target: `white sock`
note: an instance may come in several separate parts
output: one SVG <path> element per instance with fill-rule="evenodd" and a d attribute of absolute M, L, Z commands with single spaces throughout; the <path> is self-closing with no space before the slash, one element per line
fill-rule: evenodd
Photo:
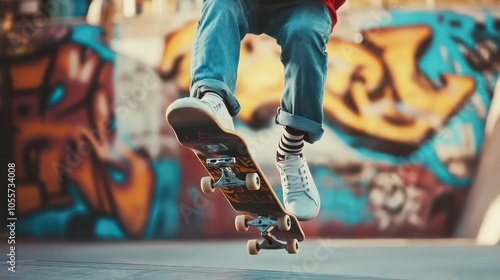
<path fill-rule="evenodd" d="M 205 94 L 202 99 L 208 100 L 216 102 L 224 101 L 221 96 L 213 92 L 209 92 Z"/>

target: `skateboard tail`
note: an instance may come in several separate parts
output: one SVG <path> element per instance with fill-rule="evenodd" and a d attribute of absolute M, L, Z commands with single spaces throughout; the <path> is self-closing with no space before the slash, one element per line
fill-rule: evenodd
<path fill-rule="evenodd" d="M 225 129 L 219 124 L 215 118 L 204 111 L 194 108 L 173 109 L 167 116 L 167 120 L 174 130 L 179 143 L 184 146 L 191 149 L 196 149 L 205 144 L 212 141 L 213 137 L 218 138 L 219 135 L 230 135 L 234 138 L 238 137 L 234 131 L 230 131 Z M 218 153 L 221 151 L 216 147 L 212 147 L 214 151 L 210 151 L 210 147 L 207 147 L 208 152 Z"/>
<path fill-rule="evenodd" d="M 220 129 L 206 113 L 196 109 L 175 109 L 168 114 L 167 119 L 174 130 L 179 143 L 189 148 L 193 148 L 197 146 L 203 141 L 208 139 L 212 131 Z"/>

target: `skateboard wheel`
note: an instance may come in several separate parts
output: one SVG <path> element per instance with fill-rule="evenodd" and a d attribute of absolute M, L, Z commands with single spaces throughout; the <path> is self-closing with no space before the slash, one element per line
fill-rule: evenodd
<path fill-rule="evenodd" d="M 256 173 L 248 173 L 246 176 L 246 183 L 247 189 L 252 190 L 258 190 L 260 187 L 260 179 L 258 174 Z"/>
<path fill-rule="evenodd" d="M 203 193 L 212 193 L 216 190 L 215 189 L 212 184 L 212 180 L 211 177 L 203 177 L 201 180 L 201 189 Z"/>
<path fill-rule="evenodd" d="M 291 218 L 287 215 L 283 215 L 285 216 L 280 216 L 277 221 L 278 229 L 281 231 L 289 231 L 291 227 Z"/>
<path fill-rule="evenodd" d="M 290 239 L 292 240 L 288 240 L 286 245 L 286 249 L 289 254 L 297 254 L 299 250 L 299 244 L 297 240 L 298 239 Z"/>
<path fill-rule="evenodd" d="M 235 219 L 235 226 L 237 231 L 239 232 L 243 232 L 248 231 L 249 227 L 247 223 L 248 221 L 248 219 L 246 215 L 237 215 Z"/>
<path fill-rule="evenodd" d="M 258 243 L 258 240 L 249 240 L 247 243 L 247 249 L 249 254 L 252 255 L 258 255 L 260 250 L 260 247 Z"/>

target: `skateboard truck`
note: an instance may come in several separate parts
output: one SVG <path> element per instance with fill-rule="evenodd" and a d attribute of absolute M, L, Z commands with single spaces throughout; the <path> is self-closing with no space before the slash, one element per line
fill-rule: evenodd
<path fill-rule="evenodd" d="M 258 244 L 258 249 L 285 249 L 286 245 L 276 240 L 276 238 L 271 234 L 271 230 L 278 225 L 277 221 L 270 219 L 266 217 L 259 217 L 251 221 L 247 222 L 247 225 L 257 228 L 261 233 L 261 234 L 264 239 L 263 243 Z"/>
<path fill-rule="evenodd" d="M 214 166 L 220 168 L 222 172 L 220 179 L 215 183 L 212 184 L 212 187 L 227 187 L 242 186 L 246 185 L 246 182 L 237 178 L 230 166 L 236 163 L 236 159 L 234 157 L 224 156 L 224 155 L 218 158 L 211 158 L 206 160 L 207 166 Z"/>
<path fill-rule="evenodd" d="M 224 155 L 223 155 L 218 158 L 210 158 L 206 160 L 206 165 L 212 167 L 216 167 L 221 169 L 221 175 L 217 182 L 213 182 L 211 177 L 203 177 L 201 181 L 201 188 L 204 193 L 213 193 L 216 189 L 214 188 L 227 187 L 246 186 L 249 190 L 258 190 L 260 187 L 260 179 L 257 173 L 247 173 L 246 175 L 245 182 L 237 177 L 231 166 L 236 164 L 236 158 Z"/>
<path fill-rule="evenodd" d="M 277 249 L 286 249 L 289 254 L 296 254 L 298 251 L 298 241 L 295 239 L 289 239 L 285 244 L 277 240 L 275 236 L 270 233 L 276 226 L 281 231 L 289 231 L 291 227 L 291 218 L 287 215 L 281 216 L 276 220 L 266 217 L 260 216 L 257 218 L 249 221 L 247 215 L 238 215 L 235 220 L 235 224 L 237 231 L 247 231 L 250 226 L 257 228 L 261 232 L 261 236 L 265 239 L 260 243 L 256 240 L 248 240 L 247 247 L 249 254 L 253 255 L 257 255 L 261 249 L 268 249 L 272 250 Z"/>

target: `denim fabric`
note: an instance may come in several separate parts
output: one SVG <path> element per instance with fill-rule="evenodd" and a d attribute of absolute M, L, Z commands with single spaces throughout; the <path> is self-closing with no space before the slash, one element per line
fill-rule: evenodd
<path fill-rule="evenodd" d="M 204 86 L 212 88 L 223 97 L 232 116 L 236 116 L 240 110 L 240 106 L 234 95 L 240 51 L 240 43 L 246 34 L 266 34 L 276 39 L 282 50 L 281 59 L 284 66 L 285 81 L 280 106 L 275 120 L 277 124 L 291 127 L 307 132 L 305 140 L 311 144 L 322 137 L 323 111 L 322 107 L 327 67 L 327 55 L 325 49 L 330 37 L 332 22 L 326 5 L 321 0 L 205 0 L 202 9 L 202 15 L 199 21 L 193 51 L 191 70 L 192 75 L 191 96 L 201 98 L 203 94 L 199 89 Z"/>

